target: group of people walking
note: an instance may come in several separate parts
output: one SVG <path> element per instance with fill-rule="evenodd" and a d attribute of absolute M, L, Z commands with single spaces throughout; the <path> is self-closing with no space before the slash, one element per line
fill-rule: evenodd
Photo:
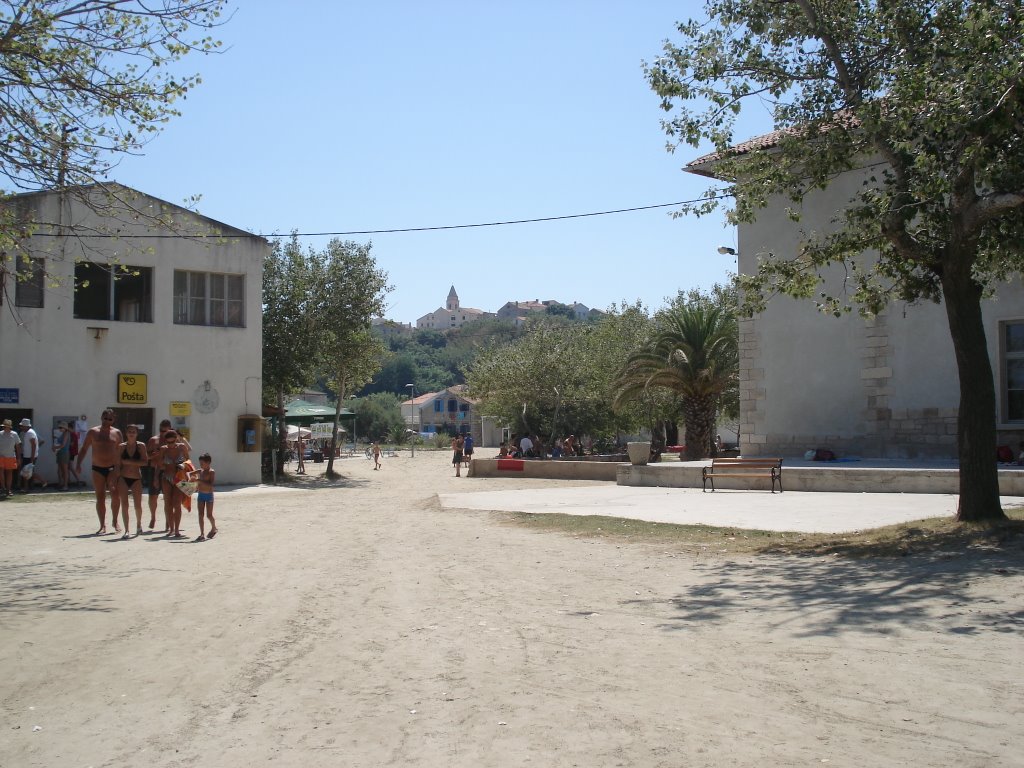
<path fill-rule="evenodd" d="M 33 428 L 30 419 L 24 417 L 19 424 L 20 433 L 14 431 L 12 419 L 4 419 L 0 428 L 0 500 L 8 498 L 18 490 L 19 480 L 21 493 L 27 493 L 36 484 L 46 489 L 48 482 L 38 473 L 38 459 L 43 442 Z M 59 488 L 66 491 L 69 482 L 68 473 L 71 449 L 71 443 L 69 438 L 63 431 L 59 440 L 55 441 L 52 449 L 56 455 L 59 477 Z M 76 480 L 83 485 L 80 480 L 76 474 Z M 67 427 L 62 423 L 62 429 Z"/>
<path fill-rule="evenodd" d="M 111 521 L 115 532 L 123 532 L 122 539 L 130 538 L 129 501 L 135 502 L 136 536 L 143 534 L 142 492 L 147 491 L 150 516 L 148 530 L 152 533 L 156 525 L 158 498 L 163 493 L 164 528 L 161 532 L 172 538 L 184 538 L 181 528 L 182 509 L 191 509 L 193 490 L 197 491 L 199 535 L 197 541 L 215 537 L 217 528 L 213 512 L 215 475 L 211 457 L 207 452 L 199 456 L 199 469 L 195 468 L 191 460 L 191 446 L 185 438 L 172 428 L 171 420 L 162 420 L 158 431 L 145 442 L 139 440 L 138 425 L 128 424 L 123 432 L 114 425 L 115 413 L 109 408 L 101 414 L 101 424 L 88 430 L 75 462 L 76 470 L 80 471 L 86 454 L 92 451 L 92 474 L 99 525 L 96 535 L 107 535 L 107 492 L 111 498 Z M 205 528 L 206 520 L 210 526 L 208 537 Z"/>

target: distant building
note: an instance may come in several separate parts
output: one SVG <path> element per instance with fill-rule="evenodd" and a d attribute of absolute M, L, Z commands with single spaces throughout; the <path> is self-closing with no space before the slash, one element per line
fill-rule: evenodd
<path fill-rule="evenodd" d="M 493 313 L 489 313 L 479 309 L 468 307 L 462 307 L 457 292 L 452 284 L 445 305 L 430 313 L 419 318 L 416 323 L 416 329 L 446 330 L 460 327 L 465 324 L 487 317 L 493 317 Z"/>
<path fill-rule="evenodd" d="M 389 338 L 397 336 L 408 336 L 412 334 L 413 330 L 412 324 L 401 323 L 397 321 L 381 318 L 371 318 L 371 330 L 380 336 L 385 338 Z"/>
<path fill-rule="evenodd" d="M 522 325 L 532 313 L 546 313 L 550 306 L 562 304 L 554 299 L 543 300 L 536 299 L 531 301 L 510 301 L 505 304 L 497 311 L 496 316 L 501 319 L 511 322 L 517 326 Z M 574 301 L 572 304 L 564 305 L 572 309 L 577 320 L 584 320 L 605 314 L 599 310 L 589 308 L 585 305 Z"/>

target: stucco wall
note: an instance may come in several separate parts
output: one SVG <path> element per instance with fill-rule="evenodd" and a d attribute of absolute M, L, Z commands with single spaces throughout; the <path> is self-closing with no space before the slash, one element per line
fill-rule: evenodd
<path fill-rule="evenodd" d="M 842 454 L 898 458 L 955 457 L 959 385 L 944 307 L 929 303 L 918 305 L 893 304 L 877 317 L 866 319 L 854 313 L 837 318 L 818 312 L 813 301 L 779 297 L 772 299 L 764 313 L 741 324 L 741 447 L 745 455 L 798 455 L 809 449 L 824 447 Z M 797 255 L 804 231 L 828 231 L 831 220 L 860 186 L 864 174 L 852 171 L 806 201 L 799 224 L 786 216 L 790 201 L 776 201 L 760 214 L 756 223 L 740 226 L 740 272 L 754 272 L 758 258 L 768 253 L 787 258 Z M 997 287 L 997 300 L 986 302 L 984 313 L 990 358 L 998 390 L 1001 374 L 999 322 L 1024 318 L 1024 292 L 1018 282 Z M 839 266 L 824 272 L 828 291 L 842 295 L 847 272 Z M 999 442 L 1017 447 L 1024 424 L 1002 424 Z"/>
<path fill-rule="evenodd" d="M 122 234 L 120 240 L 32 238 L 35 254 L 47 258 L 48 271 L 61 277 L 58 285 L 47 288 L 42 309 L 4 306 L 0 334 L 4 363 L 0 368 L 0 388 L 17 388 L 20 400 L 10 407 L 32 409 L 35 428 L 46 442 L 42 452 L 42 474 L 52 480 L 57 476 L 50 449 L 50 426 L 54 416 L 85 415 L 90 425 L 98 424 L 103 407 L 117 407 L 117 373 L 143 373 L 149 378 L 146 402 L 135 407 L 153 408 L 154 426 L 168 415 L 171 401 L 192 402 L 191 441 L 196 453 L 210 451 L 221 483 L 254 483 L 260 481 L 260 454 L 237 452 L 237 420 L 240 415 L 261 412 L 261 274 L 267 242 L 229 229 L 224 239 L 133 239 L 132 235 L 146 231 L 146 226 L 126 215 L 116 223 Z M 75 259 L 87 258 L 103 263 L 109 254 L 124 264 L 153 268 L 153 323 L 77 319 L 73 316 L 74 292 L 71 286 Z M 172 318 L 174 269 L 245 274 L 245 328 L 175 325 Z M 63 212 L 85 226 L 108 232 L 111 225 L 78 206 Z M 57 195 L 31 198 L 40 205 L 39 218 L 44 221 L 58 221 Z M 207 381 L 219 397 L 219 403 L 209 415 L 198 412 L 197 401 Z M 217 224 L 206 219 L 191 220 L 186 211 L 170 209 L 192 231 Z M 158 210 L 166 205 L 144 196 L 133 203 Z M 89 328 L 107 328 L 98 340 Z M 13 322 L 12 310 L 21 324 Z"/>

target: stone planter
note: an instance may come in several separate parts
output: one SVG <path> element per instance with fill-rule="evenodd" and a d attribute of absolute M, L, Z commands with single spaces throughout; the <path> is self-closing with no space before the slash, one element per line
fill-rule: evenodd
<path fill-rule="evenodd" d="M 650 442 L 629 442 L 627 445 L 627 452 L 631 464 L 640 466 L 647 465 L 649 461 L 651 444 Z"/>

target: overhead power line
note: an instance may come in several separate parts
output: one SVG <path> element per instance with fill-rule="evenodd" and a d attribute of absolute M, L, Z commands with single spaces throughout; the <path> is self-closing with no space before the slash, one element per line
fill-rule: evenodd
<path fill-rule="evenodd" d="M 344 236 L 436 231 L 491 227 L 565 220 L 618 214 L 693 204 L 732 196 L 727 193 L 676 202 L 584 213 L 481 223 L 363 230 L 281 233 L 267 233 L 251 234 L 252 237 L 270 238 L 295 236 L 302 237 Z M 185 233 L 170 233 L 141 235 L 117 233 L 85 233 L 75 232 L 73 236 L 77 238 L 138 238 L 161 239 L 221 237 L 225 235 L 204 233 L 191 234 Z M 32 236 L 45 237 L 58 237 L 58 233 L 45 233 L 33 232 Z"/>

